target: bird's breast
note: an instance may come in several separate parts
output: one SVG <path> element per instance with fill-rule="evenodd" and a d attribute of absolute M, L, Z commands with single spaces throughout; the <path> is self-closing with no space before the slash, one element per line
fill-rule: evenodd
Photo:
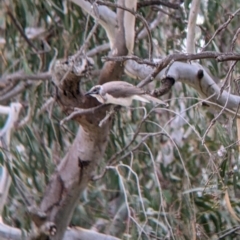
<path fill-rule="evenodd" d="M 132 101 L 132 97 L 123 97 L 125 98 L 118 97 L 120 98 L 115 98 L 115 97 L 107 93 L 106 94 L 104 97 L 106 99 L 105 103 L 108 103 L 118 105 L 129 107 L 131 105 Z"/>
<path fill-rule="evenodd" d="M 96 98 L 100 103 L 105 103 L 105 101 L 103 97 L 101 95 L 97 94 L 92 94 L 92 96 Z"/>

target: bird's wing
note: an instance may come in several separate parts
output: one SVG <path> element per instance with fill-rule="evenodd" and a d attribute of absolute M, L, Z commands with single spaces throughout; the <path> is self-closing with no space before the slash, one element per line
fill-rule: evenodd
<path fill-rule="evenodd" d="M 104 92 L 114 96 L 114 97 L 119 98 L 119 97 L 124 98 L 130 97 L 134 95 L 140 95 L 145 94 L 145 92 L 144 90 L 126 82 L 120 81 L 111 81 L 113 82 L 108 82 L 103 85 L 104 89 Z"/>
<path fill-rule="evenodd" d="M 167 106 L 169 105 L 167 104 L 161 100 L 152 96 L 148 94 L 142 89 L 131 84 L 123 81 L 111 81 L 113 82 L 108 82 L 103 85 L 104 93 L 105 95 L 106 93 L 115 97 L 116 98 L 127 98 L 132 97 L 132 99 L 139 100 L 139 101 L 148 102 L 150 101 L 156 104 L 159 104 Z"/>

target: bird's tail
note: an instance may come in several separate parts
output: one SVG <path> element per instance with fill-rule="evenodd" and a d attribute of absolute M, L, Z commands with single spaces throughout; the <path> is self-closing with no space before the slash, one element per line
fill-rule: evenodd
<path fill-rule="evenodd" d="M 142 97 L 143 97 L 147 100 L 153 102 L 155 104 L 159 104 L 163 105 L 167 107 L 168 105 L 168 104 L 161 100 L 150 95 L 146 94 L 142 95 Z"/>

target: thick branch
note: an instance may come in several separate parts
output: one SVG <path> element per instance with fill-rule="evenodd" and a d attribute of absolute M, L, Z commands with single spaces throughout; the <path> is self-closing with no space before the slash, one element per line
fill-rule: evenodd
<path fill-rule="evenodd" d="M 134 25 L 135 21 L 135 17 L 134 15 L 130 15 L 129 12 L 128 12 L 121 8 L 117 8 L 117 13 L 118 25 L 116 33 L 115 38 L 114 44 L 111 49 L 112 49 L 111 55 L 114 56 L 123 56 L 127 55 L 130 51 L 132 51 L 134 44 L 134 34 L 130 35 L 132 39 L 129 39 L 132 41 L 127 40 L 128 38 L 127 34 L 131 31 L 134 32 Z M 111 62 L 107 62 L 105 63 L 100 75 L 99 82 L 101 84 L 102 84 L 109 81 L 115 80 L 120 78 L 124 70 L 124 67 L 122 63 L 113 61 Z M 129 5 L 131 8 L 136 9 L 136 1 L 132 1 L 132 3 L 130 3 L 126 4 L 127 1 L 122 0 L 118 0 L 118 5 L 123 7 L 124 8 Z M 127 26 L 126 21 L 127 19 L 131 19 L 131 25 Z M 135 8 L 134 6 L 135 3 Z"/>
<path fill-rule="evenodd" d="M 201 0 L 193 0 L 191 4 L 191 7 L 188 21 L 187 34 L 187 52 L 190 53 L 195 53 L 195 40 L 196 22 L 198 13 L 200 5 Z"/>
<path fill-rule="evenodd" d="M 54 222 L 57 227 L 57 234 L 53 239 L 60 240 L 71 219 L 73 211 L 78 203 L 79 196 L 86 187 L 101 159 L 104 153 L 107 144 L 109 128 L 109 124 L 105 124 L 101 129 L 88 123 L 84 127 L 80 127 L 77 135 L 69 151 L 59 165 L 56 170 L 48 186 L 40 207 L 42 211 L 47 213 L 48 217 L 48 220 Z"/>
<path fill-rule="evenodd" d="M 99 164 L 105 151 L 107 145 L 108 137 L 111 125 L 111 118 L 107 119 L 104 125 L 98 127 L 99 123 L 104 117 L 106 113 L 106 107 L 92 114 L 78 116 L 75 118 L 81 125 L 74 141 L 68 152 L 57 167 L 50 181 L 40 206 L 40 209 L 47 214 L 47 220 L 56 224 L 57 229 L 57 233 L 52 239 L 57 240 L 62 239 L 64 232 L 70 221 L 74 210 L 77 204 L 80 195 L 94 175 L 94 171 Z M 56 100 L 63 108 L 66 113 L 70 114 L 75 107 L 86 109 L 95 106 L 99 103 L 91 97 L 85 97 L 79 87 L 80 76 L 74 73 L 75 59 L 71 62 L 69 58 L 68 61 L 57 61 L 53 70 L 53 76 L 56 87 Z M 110 39 L 112 51 L 112 55 L 116 56 L 129 54 L 126 44 L 125 27 L 124 23 L 126 16 L 126 12 L 121 9 L 117 9 L 118 27 L 116 33 L 112 34 L 115 29 L 115 25 L 110 26 L 109 37 L 114 37 L 114 41 Z M 113 23 L 107 14 L 112 12 L 105 7 L 101 8 L 94 5 L 92 10 L 90 3 L 83 1 L 73 0 L 96 18 L 98 18 L 101 25 Z M 124 67 L 120 62 L 112 62 L 104 65 L 99 81 L 101 83 L 119 78 L 122 75 Z M 125 7 L 125 1 L 122 0 L 117 3 Z M 104 11 L 105 15 L 101 15 Z"/>
<path fill-rule="evenodd" d="M 99 233 L 91 230 L 87 230 L 82 228 L 74 228 L 70 229 L 67 229 L 64 235 L 63 240 L 87 240 L 91 239 L 106 240 L 119 240 L 121 239 L 112 236 Z M 21 230 L 17 228 L 11 227 L 2 223 L 0 223 L 0 236 L 1 240 L 10 240 L 8 239 L 15 240 L 22 240 L 23 238 L 23 234 L 25 234 L 24 240 L 25 239 L 29 239 L 29 237 L 26 232 Z"/>
<path fill-rule="evenodd" d="M 1 164 L 1 169 L 0 188 L 0 214 L 2 215 L 3 208 L 5 204 L 7 199 L 10 186 L 12 180 L 7 167 L 8 166 L 12 167 L 12 156 L 10 153 L 10 140 L 11 134 L 15 124 L 18 119 L 20 111 L 22 107 L 23 106 L 19 103 L 12 103 L 10 107 L 7 109 L 6 107 L 0 106 L 0 109 L 2 109 L 1 113 L 6 113 L 8 109 L 8 118 L 4 126 L 0 131 L 0 147 L 3 154 L 3 157 L 5 161 L 5 165 L 3 167 Z"/>
<path fill-rule="evenodd" d="M 214 81 L 209 74 L 205 71 L 201 65 L 195 63 L 191 64 L 180 62 L 174 62 L 171 66 L 163 69 L 155 76 L 155 80 L 160 81 L 166 78 L 171 78 L 177 81 L 187 84 L 197 90 L 199 94 L 207 98 L 212 96 L 210 99 L 211 101 L 229 109 L 236 110 L 240 102 L 240 97 L 229 93 L 225 91 L 221 94 L 221 89 Z M 126 64 L 126 71 L 129 75 L 137 77 L 140 79 L 144 79 L 148 77 L 154 71 L 152 67 L 144 65 L 140 65 L 134 61 L 130 60 Z"/>
<path fill-rule="evenodd" d="M 107 7 L 105 6 L 97 6 L 97 4 L 95 4 L 91 5 L 90 3 L 85 0 L 70 0 L 79 6 L 89 14 L 101 24 L 105 30 L 107 34 L 110 44 L 111 48 L 113 47 L 115 39 L 116 33 L 117 23 L 116 14 Z"/>
<path fill-rule="evenodd" d="M 142 60 L 137 57 L 133 56 L 109 57 L 104 58 L 107 60 L 112 60 L 121 62 L 132 59 L 141 64 L 145 63 L 149 66 L 155 66 L 155 68 L 144 77 L 139 79 L 143 79 L 138 85 L 138 87 L 142 87 L 146 85 L 152 81 L 164 68 L 168 67 L 167 70 L 173 62 L 178 61 L 187 61 L 201 59 L 215 58 L 218 62 L 225 61 L 235 59 L 235 60 L 240 59 L 240 55 L 239 54 L 229 53 L 219 53 L 210 51 L 200 53 L 194 54 L 174 53 L 160 60 L 155 58 L 154 62 L 146 60 Z M 131 73 L 131 67 L 128 67 L 125 70 L 127 74 L 128 74 L 132 77 L 137 78 L 139 78 L 139 74 L 135 75 L 135 72 Z M 129 66 L 129 62 L 128 65 Z"/>
<path fill-rule="evenodd" d="M 48 215 L 46 221 L 55 223 L 57 231 L 55 236 L 52 238 L 57 240 L 62 239 L 64 232 L 70 221 L 74 210 L 78 202 L 79 196 L 86 187 L 101 159 L 105 151 L 107 143 L 111 119 L 106 124 L 100 128 L 98 124 L 105 115 L 106 107 L 86 116 L 78 116 L 74 119 L 81 124 L 76 137 L 69 151 L 65 156 L 57 167 L 51 178 L 50 182 L 46 189 L 44 196 L 40 205 L 40 210 Z M 89 66 L 88 65 L 84 58 L 79 57 L 78 61 L 69 57 L 69 60 L 57 60 L 52 70 L 52 74 L 56 85 L 56 100 L 66 113 L 71 113 L 75 107 L 81 107 L 86 109 L 97 105 L 93 98 L 86 98 L 79 89 L 80 76 L 85 74 Z M 81 72 L 73 70 L 77 67 Z"/>

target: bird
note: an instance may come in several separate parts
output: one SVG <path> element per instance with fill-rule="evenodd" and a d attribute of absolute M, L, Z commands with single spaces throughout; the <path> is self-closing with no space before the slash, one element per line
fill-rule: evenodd
<path fill-rule="evenodd" d="M 89 91 L 85 93 L 85 96 L 89 96 L 89 95 L 96 98 L 100 103 L 105 104 L 112 104 L 127 107 L 131 106 L 133 100 L 136 100 L 148 103 L 152 102 L 155 104 L 159 104 L 167 106 L 167 104 L 161 100 L 154 97 L 148 94 L 142 89 L 129 83 L 122 81 L 113 81 L 105 83 L 102 85 L 96 85 L 92 87 Z"/>

